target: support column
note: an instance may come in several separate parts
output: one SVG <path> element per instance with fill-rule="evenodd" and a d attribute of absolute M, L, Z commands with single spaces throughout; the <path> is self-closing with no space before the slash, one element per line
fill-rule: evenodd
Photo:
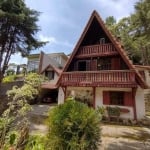
<path fill-rule="evenodd" d="M 95 89 L 97 88 L 93 87 L 93 107 L 95 110 L 96 106 L 95 107 L 96 103 L 96 96 L 94 95 L 96 95 L 95 91 L 97 91 Z"/>
<path fill-rule="evenodd" d="M 64 103 L 66 99 L 66 86 L 64 87 L 62 87 L 64 94 Z"/>
<path fill-rule="evenodd" d="M 132 93 L 133 107 L 134 115 L 134 119 L 137 120 L 137 116 L 136 105 L 135 97 L 137 89 L 138 88 L 132 88 Z"/>

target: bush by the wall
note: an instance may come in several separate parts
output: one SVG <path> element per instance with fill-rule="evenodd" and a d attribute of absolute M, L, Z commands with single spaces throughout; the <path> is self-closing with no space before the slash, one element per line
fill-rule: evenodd
<path fill-rule="evenodd" d="M 26 145 L 25 150 L 47 150 L 46 146 L 45 142 L 46 144 L 46 137 L 45 136 L 37 135 L 30 135 L 29 140 L 28 138 L 28 143 Z"/>
<path fill-rule="evenodd" d="M 92 108 L 90 108 L 86 105 L 82 103 L 78 102 L 74 100 L 68 100 L 63 104 L 56 107 L 49 112 L 49 117 L 48 121 L 49 127 L 48 142 L 49 146 L 46 146 L 51 150 L 56 150 L 60 149 L 65 150 L 97 150 L 98 148 L 100 137 L 100 121 L 99 114 Z"/>

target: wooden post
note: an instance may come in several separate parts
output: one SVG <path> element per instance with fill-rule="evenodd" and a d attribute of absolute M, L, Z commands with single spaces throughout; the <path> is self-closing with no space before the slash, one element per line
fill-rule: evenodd
<path fill-rule="evenodd" d="M 62 89 L 64 93 L 64 103 L 66 99 L 66 90 L 67 92 L 66 87 L 62 87 Z"/>
<path fill-rule="evenodd" d="M 138 88 L 132 88 L 132 94 L 133 104 L 134 118 L 136 120 L 137 120 L 137 116 L 136 105 L 135 97 L 137 89 Z"/>
<path fill-rule="evenodd" d="M 95 95 L 96 93 L 95 94 L 96 90 L 95 89 L 97 88 L 93 87 L 93 107 L 95 110 L 96 106 L 95 107 L 96 103 L 96 99 L 95 101 L 96 97 Z"/>

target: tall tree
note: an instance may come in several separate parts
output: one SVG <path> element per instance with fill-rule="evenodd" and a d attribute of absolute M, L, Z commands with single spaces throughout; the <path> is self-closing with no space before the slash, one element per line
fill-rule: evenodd
<path fill-rule="evenodd" d="M 110 16 L 106 18 L 105 23 L 108 29 L 115 35 L 116 35 L 116 27 L 117 23 L 115 18 L 112 16 Z"/>
<path fill-rule="evenodd" d="M 135 4 L 135 10 L 133 14 L 132 14 L 128 17 L 123 18 L 116 23 L 113 18 L 112 16 L 108 17 L 105 22 L 106 25 L 114 35 L 114 36 L 122 38 L 121 39 L 121 41 L 130 58 L 131 58 L 134 64 L 137 64 L 150 65 L 150 21 L 150 4 L 149 0 L 141 0 Z"/>
<path fill-rule="evenodd" d="M 140 1 L 136 3 L 135 8 L 135 13 L 131 15 L 132 26 L 133 30 L 132 30 L 134 34 L 133 35 L 134 39 L 136 40 L 136 44 L 140 50 L 142 58 L 142 64 L 145 65 L 150 65 L 150 33 L 150 1 L 148 0 L 140 0 Z"/>
<path fill-rule="evenodd" d="M 0 84 L 1 82 L 8 65 L 11 55 L 15 53 L 20 52 L 22 56 L 24 56 L 28 55 L 31 51 L 32 50 L 36 49 L 44 45 L 45 43 L 37 40 L 35 36 L 38 31 L 39 31 L 39 27 L 36 24 L 38 20 L 39 12 L 38 12 L 27 7 L 24 1 L 25 0 L 1 0 L 0 3 Z"/>

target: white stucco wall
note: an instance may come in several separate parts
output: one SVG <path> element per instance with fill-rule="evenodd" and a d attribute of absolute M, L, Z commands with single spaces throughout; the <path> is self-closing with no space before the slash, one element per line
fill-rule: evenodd
<path fill-rule="evenodd" d="M 102 106 L 106 107 L 108 105 L 103 105 L 103 91 L 124 91 L 129 92 L 133 89 L 129 88 L 96 88 L 96 94 L 95 99 L 96 97 L 95 104 L 97 109 L 98 106 Z M 127 113 L 121 113 L 121 116 L 119 117 L 124 118 L 128 118 L 133 119 L 134 117 L 133 108 L 132 107 L 122 106 L 118 106 L 121 108 L 128 108 L 126 109 L 131 110 Z M 115 105 L 111 105 L 111 107 L 115 107 Z"/>
<path fill-rule="evenodd" d="M 58 96 L 58 104 L 63 104 L 64 102 L 64 95 L 65 97 L 62 87 L 59 87 Z"/>
<path fill-rule="evenodd" d="M 54 76 L 54 78 L 53 83 L 57 83 L 58 79 L 58 77 L 59 77 L 57 73 L 55 71 Z"/>
<path fill-rule="evenodd" d="M 149 70 L 145 70 L 146 83 L 147 83 L 150 88 L 150 75 Z"/>
<path fill-rule="evenodd" d="M 144 94 L 144 90 L 139 87 L 138 86 L 136 93 L 135 99 L 136 105 L 137 119 L 139 120 L 143 118 L 145 115 L 145 107 Z"/>
<path fill-rule="evenodd" d="M 136 106 L 137 118 L 138 120 L 142 119 L 145 115 L 145 109 L 144 96 L 144 92 L 142 88 L 138 87 L 136 93 L 135 100 Z M 97 106 L 102 106 L 106 107 L 108 105 L 103 105 L 103 91 L 121 91 L 130 92 L 133 90 L 130 88 L 103 88 L 99 87 L 95 89 L 95 108 L 99 107 Z M 133 107 L 123 106 L 118 106 L 121 108 L 126 108 L 130 111 L 127 113 L 121 113 L 121 118 L 127 118 L 134 119 L 134 112 Z M 67 87 L 66 91 L 67 90 L 68 90 L 72 91 L 73 94 L 75 91 L 76 90 L 80 90 L 82 93 L 82 90 L 91 90 L 89 91 L 94 90 L 90 87 Z M 64 103 L 64 93 L 61 87 L 59 89 L 58 100 L 58 104 Z M 111 105 L 111 107 L 115 107 L 115 105 Z"/>

